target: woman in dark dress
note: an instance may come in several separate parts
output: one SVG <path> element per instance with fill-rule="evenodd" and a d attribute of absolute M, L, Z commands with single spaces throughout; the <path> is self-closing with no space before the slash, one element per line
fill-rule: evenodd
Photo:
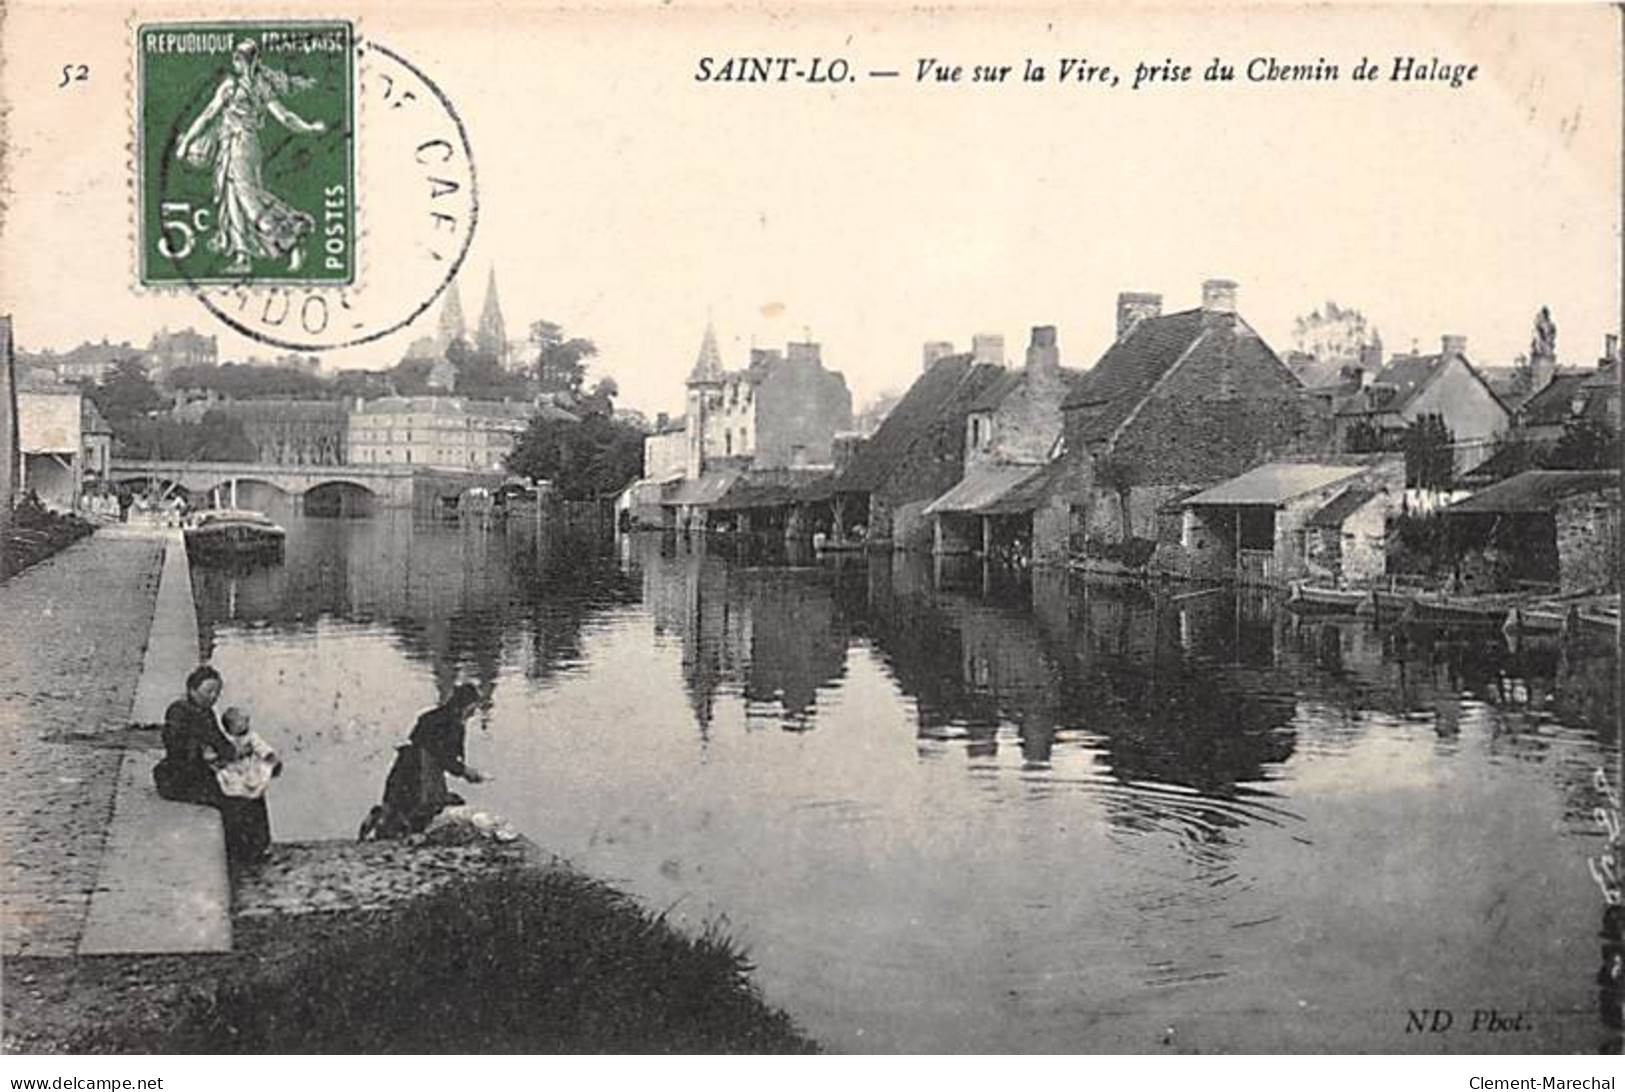
<path fill-rule="evenodd" d="M 418 719 L 406 744 L 400 747 L 385 785 L 384 806 L 392 815 L 402 817 L 410 831 L 421 832 L 443 808 L 464 803 L 463 798 L 447 790 L 446 775 L 450 774 L 472 783 L 482 782 L 485 776 L 465 762 L 466 723 L 479 703 L 479 693 L 472 684 L 458 685 L 446 702 L 422 714 Z"/>
<path fill-rule="evenodd" d="M 223 687 L 219 671 L 206 664 L 192 671 L 186 681 L 186 696 L 167 707 L 162 735 L 166 754 L 153 771 L 157 791 L 166 799 L 216 807 L 222 815 L 229 864 L 236 866 L 264 859 L 272 841 L 265 799 L 228 797 L 220 791 L 213 764 L 234 751 L 212 711 Z"/>

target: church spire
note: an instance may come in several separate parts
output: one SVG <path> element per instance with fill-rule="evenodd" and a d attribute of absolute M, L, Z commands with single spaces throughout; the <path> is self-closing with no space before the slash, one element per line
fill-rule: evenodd
<path fill-rule="evenodd" d="M 713 324 L 708 320 L 697 359 L 689 377 L 689 383 L 719 382 L 722 378 L 723 367 L 717 345 Z"/>
<path fill-rule="evenodd" d="M 435 342 L 437 352 L 443 354 L 453 341 L 466 337 L 466 327 L 457 282 L 454 278 L 448 285 L 439 318 Z"/>
<path fill-rule="evenodd" d="M 494 265 L 490 270 L 486 292 L 476 337 L 476 348 L 482 353 L 495 356 L 499 362 L 505 362 L 507 353 L 507 337 L 499 301 Z"/>

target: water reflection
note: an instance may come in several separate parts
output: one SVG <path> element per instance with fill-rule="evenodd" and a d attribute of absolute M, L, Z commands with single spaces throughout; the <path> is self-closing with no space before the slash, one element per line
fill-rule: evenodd
<path fill-rule="evenodd" d="M 369 522 L 292 518 L 285 565 L 265 571 L 193 574 L 206 643 L 227 666 L 232 698 L 279 712 L 304 747 L 272 807 L 279 828 L 301 836 L 347 836 L 374 793 L 394 739 L 421 705 L 459 678 L 477 679 L 488 698 L 472 760 L 499 771 L 482 798 L 554 848 L 692 920 L 725 913 L 751 944 L 768 991 L 839 1049 L 1149 1050 L 1176 1019 L 1189 1049 L 1413 1049 L 1381 1015 L 1420 1004 L 1417 981 L 1454 1003 L 1540 1003 L 1569 1014 L 1596 1004 L 1595 910 L 1583 864 L 1596 767 L 1619 749 L 1613 658 L 1605 648 L 1461 637 L 1290 615 L 1260 592 L 1085 582 L 1050 572 L 1017 575 L 908 557 L 795 557 L 760 543 L 639 535 L 607 548 L 586 534 L 422 523 L 387 514 Z M 1585 1049 L 1586 1026 L 1554 1016 L 1539 1041 L 1507 1041 L 1505 1049 Z"/>

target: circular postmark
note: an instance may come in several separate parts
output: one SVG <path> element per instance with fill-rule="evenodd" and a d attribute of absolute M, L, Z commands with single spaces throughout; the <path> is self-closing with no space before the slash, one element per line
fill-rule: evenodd
<path fill-rule="evenodd" d="M 274 75 L 246 77 L 240 45 L 230 59 L 237 78 L 200 79 L 170 123 L 151 164 L 156 177 L 156 199 L 146 202 L 151 229 L 142 240 L 160 259 L 152 264 L 229 329 L 270 346 L 297 352 L 329 351 L 363 345 L 402 330 L 428 310 L 457 275 L 471 247 L 480 214 L 475 163 L 466 128 L 449 98 L 424 71 L 384 44 L 357 39 L 344 59 L 355 63 L 355 75 L 327 81 L 355 88 L 353 104 L 321 97 L 320 86 L 337 61 L 330 57 L 299 67 L 300 54 L 274 70 L 274 47 L 250 57 Z M 259 23 L 238 39 L 277 42 Z"/>

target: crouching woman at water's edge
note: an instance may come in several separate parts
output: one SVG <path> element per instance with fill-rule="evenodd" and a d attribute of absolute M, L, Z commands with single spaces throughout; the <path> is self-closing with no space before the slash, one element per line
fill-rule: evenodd
<path fill-rule="evenodd" d="M 206 664 L 193 670 L 186 679 L 186 695 L 168 706 L 162 732 L 165 755 L 152 772 L 158 793 L 166 799 L 215 807 L 221 813 L 229 862 L 235 866 L 263 859 L 272 841 L 265 799 L 226 796 L 220 789 L 214 767 L 223 756 L 234 754 L 234 746 L 226 737 L 212 709 L 223 690 L 220 672 Z"/>
<path fill-rule="evenodd" d="M 466 724 L 479 703 L 478 689 L 467 683 L 458 685 L 445 703 L 424 713 L 417 719 L 407 744 L 401 746 L 385 785 L 384 804 L 414 832 L 421 832 L 443 808 L 464 803 L 462 798 L 448 789 L 446 779 L 448 773 L 472 784 L 485 780 L 484 775 L 465 762 Z"/>

